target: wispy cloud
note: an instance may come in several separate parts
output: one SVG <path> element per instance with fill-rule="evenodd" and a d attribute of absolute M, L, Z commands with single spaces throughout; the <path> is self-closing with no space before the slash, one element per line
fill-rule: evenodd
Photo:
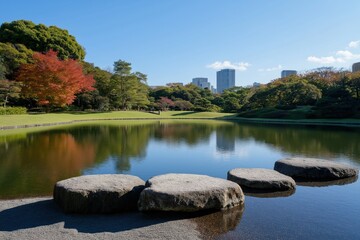
<path fill-rule="evenodd" d="M 260 72 L 268 72 L 281 70 L 283 68 L 282 65 L 277 65 L 279 66 L 268 68 L 263 68 L 257 70 Z"/>
<path fill-rule="evenodd" d="M 323 57 L 309 56 L 307 59 L 307 61 L 315 63 L 326 64 L 330 64 L 343 62 L 345 61 L 341 58 L 337 58 L 333 56 Z"/>
<path fill-rule="evenodd" d="M 321 57 L 313 56 L 309 56 L 307 59 L 307 61 L 315 63 L 326 64 L 343 63 L 352 60 L 360 59 L 360 54 L 355 54 L 351 52 L 348 50 L 339 50 L 338 52 L 337 50 L 334 56 Z"/>
<path fill-rule="evenodd" d="M 351 41 L 348 45 L 349 48 L 358 48 L 360 45 L 360 40 L 358 41 Z"/>
<path fill-rule="evenodd" d="M 336 55 L 339 56 L 345 60 L 353 60 L 358 59 L 360 58 L 360 54 L 355 54 L 347 50 L 341 50 L 336 52 Z"/>
<path fill-rule="evenodd" d="M 222 61 L 217 61 L 213 63 L 206 66 L 207 68 L 211 68 L 217 70 L 228 68 L 234 69 L 240 71 L 246 71 L 251 64 L 250 64 L 246 62 L 235 62 L 233 63 L 229 61 L 225 61 L 221 62 Z"/>

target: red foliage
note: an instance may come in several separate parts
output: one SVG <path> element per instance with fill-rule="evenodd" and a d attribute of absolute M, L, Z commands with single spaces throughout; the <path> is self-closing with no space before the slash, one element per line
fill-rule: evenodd
<path fill-rule="evenodd" d="M 160 97 L 160 98 L 157 103 L 158 103 L 158 106 L 164 111 L 168 110 L 169 107 L 173 107 L 174 106 L 174 102 L 170 99 L 166 97 Z"/>
<path fill-rule="evenodd" d="M 23 82 L 22 94 L 26 97 L 36 99 L 39 105 L 63 106 L 71 104 L 75 98 L 75 94 L 84 91 L 89 91 L 94 90 L 93 85 L 95 81 L 91 75 L 84 75 L 83 72 L 82 67 L 78 61 L 72 59 L 62 60 L 58 59 L 57 52 L 51 50 L 44 54 L 35 52 L 33 56 L 34 63 L 26 64 L 22 65 L 15 80 Z"/>

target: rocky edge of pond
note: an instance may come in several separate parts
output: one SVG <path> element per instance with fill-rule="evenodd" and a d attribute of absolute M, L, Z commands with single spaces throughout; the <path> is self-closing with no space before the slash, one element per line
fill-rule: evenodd
<path fill-rule="evenodd" d="M 193 212 L 203 210 L 223 210 L 244 204 L 244 195 L 241 187 L 252 190 L 265 190 L 263 197 L 269 192 L 272 197 L 292 195 L 297 183 L 290 177 L 297 177 L 320 180 L 341 179 L 358 176 L 359 170 L 350 166 L 319 159 L 297 158 L 287 158 L 276 162 L 274 167 L 276 171 L 268 169 L 242 168 L 233 169 L 228 172 L 228 180 L 203 175 L 189 174 L 166 174 L 153 177 L 146 182 L 135 176 L 122 174 L 89 175 L 71 178 L 57 182 L 54 188 L 53 199 L 66 213 L 111 213 L 135 210 L 146 211 L 160 211 Z M 253 197 L 257 194 L 248 194 Z M 278 194 L 283 192 L 288 194 Z"/>

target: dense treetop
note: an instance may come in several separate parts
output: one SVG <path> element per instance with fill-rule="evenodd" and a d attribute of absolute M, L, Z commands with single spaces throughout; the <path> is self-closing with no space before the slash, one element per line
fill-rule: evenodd
<path fill-rule="evenodd" d="M 67 30 L 62 29 L 55 26 L 48 27 L 42 24 L 37 25 L 30 21 L 24 20 L 20 20 L 9 23 L 3 23 L 0 28 L 0 42 L 6 43 L 19 44 L 23 44 L 28 48 L 34 51 L 42 52 L 43 53 L 48 51 L 51 49 L 58 52 L 58 56 L 62 59 L 70 58 L 83 60 L 85 56 L 85 52 L 83 47 L 76 41 L 75 37 L 69 34 Z"/>

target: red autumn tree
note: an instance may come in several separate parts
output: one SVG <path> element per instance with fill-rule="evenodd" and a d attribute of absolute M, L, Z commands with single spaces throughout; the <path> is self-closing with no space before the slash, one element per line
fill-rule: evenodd
<path fill-rule="evenodd" d="M 23 64 L 20 68 L 16 80 L 23 83 L 22 93 L 23 97 L 35 99 L 39 105 L 48 106 L 63 106 L 71 104 L 75 98 L 75 94 L 85 91 L 89 91 L 94 90 L 93 85 L 95 81 L 91 75 L 84 75 L 82 67 L 78 61 L 72 59 L 62 60 L 58 59 L 56 51 L 51 50 L 44 54 L 35 52 L 32 59 L 34 59 L 33 63 Z"/>
<path fill-rule="evenodd" d="M 169 107 L 173 107 L 174 106 L 174 102 L 170 99 L 166 97 L 160 97 L 160 98 L 157 102 L 157 103 L 159 107 L 162 111 L 167 111 Z"/>

